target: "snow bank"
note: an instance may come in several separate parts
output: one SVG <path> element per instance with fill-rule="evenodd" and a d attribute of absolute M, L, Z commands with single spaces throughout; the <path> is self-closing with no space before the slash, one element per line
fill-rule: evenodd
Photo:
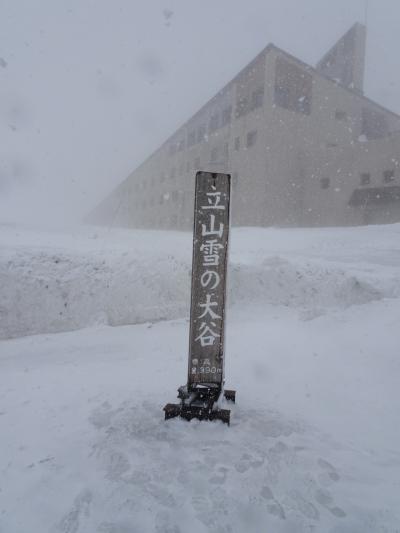
<path fill-rule="evenodd" d="M 116 326 L 189 316 L 191 238 L 189 234 L 175 232 L 114 230 L 110 232 L 88 229 L 72 234 L 42 233 L 3 228 L 0 232 L 0 338 L 64 331 L 100 324 Z M 314 230 L 236 229 L 232 232 L 232 249 L 229 273 L 229 304 L 262 303 L 266 305 L 283 305 L 297 308 L 303 318 L 312 318 L 324 313 L 325 309 L 335 307 L 341 308 L 399 295 L 399 279 L 400 249 L 393 249 L 393 232 L 399 243 L 400 225 L 382 227 Z"/>
<path fill-rule="evenodd" d="M 112 325 L 132 324 L 152 320 L 159 320 L 182 315 L 186 312 L 189 272 L 188 265 L 176 259 L 154 254 L 149 257 L 138 257 L 134 254 L 120 253 L 108 257 L 106 253 L 89 255 L 63 250 L 57 253 L 51 251 L 30 249 L 13 253 L 0 267 L 0 276 L 4 285 L 0 310 L 1 316 L 1 337 L 12 337 L 39 333 L 65 331 L 102 323 Z"/>

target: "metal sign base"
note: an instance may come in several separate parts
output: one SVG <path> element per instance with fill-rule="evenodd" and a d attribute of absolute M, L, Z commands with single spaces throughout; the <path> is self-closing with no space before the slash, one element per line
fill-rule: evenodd
<path fill-rule="evenodd" d="M 202 384 L 189 387 L 187 386 L 181 386 L 178 390 L 178 398 L 182 401 L 178 404 L 167 404 L 164 408 L 165 416 L 165 420 L 179 416 L 189 421 L 195 418 L 202 420 L 220 420 L 230 426 L 230 410 L 219 408 L 218 403 L 221 397 L 222 392 L 220 387 L 213 384 Z M 232 390 L 223 390 L 223 396 L 227 401 L 235 402 L 236 391 Z"/>

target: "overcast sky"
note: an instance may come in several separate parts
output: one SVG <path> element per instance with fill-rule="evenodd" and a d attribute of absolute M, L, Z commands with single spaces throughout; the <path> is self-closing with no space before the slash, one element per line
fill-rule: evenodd
<path fill-rule="evenodd" d="M 365 0 L 144 0 L 0 0 L 0 221 L 24 220 L 28 222 L 52 219 L 59 221 L 78 219 L 95 205 L 148 155 L 270 42 L 313 65 L 355 21 L 365 22 Z M 365 93 L 400 114 L 400 88 L 399 49 L 400 0 L 369 0 Z"/>

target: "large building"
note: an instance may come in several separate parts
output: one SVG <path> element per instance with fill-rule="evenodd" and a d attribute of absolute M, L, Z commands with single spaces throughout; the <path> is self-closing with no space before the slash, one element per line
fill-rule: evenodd
<path fill-rule="evenodd" d="M 331 49 L 314 68 L 271 44 L 266 48 L 214 97 L 181 127 L 99 205 L 89 217 L 91 222 L 131 227 L 188 229 L 192 226 L 193 213 L 194 177 L 197 170 L 229 172 L 233 177 L 232 220 L 235 225 L 320 225 L 351 225 L 400 221 L 400 117 L 364 96 L 363 89 L 366 32 L 364 26 L 356 23 Z"/>

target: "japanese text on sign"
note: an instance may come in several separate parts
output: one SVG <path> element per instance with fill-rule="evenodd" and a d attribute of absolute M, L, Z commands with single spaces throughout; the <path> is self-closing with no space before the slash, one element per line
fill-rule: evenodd
<path fill-rule="evenodd" d="M 193 382 L 218 382 L 222 380 L 223 358 L 224 311 L 225 304 L 227 251 L 229 227 L 229 197 L 230 189 L 229 176 L 224 174 L 198 173 L 196 183 L 195 223 L 192 282 L 191 329 L 189 373 L 189 380 Z"/>

